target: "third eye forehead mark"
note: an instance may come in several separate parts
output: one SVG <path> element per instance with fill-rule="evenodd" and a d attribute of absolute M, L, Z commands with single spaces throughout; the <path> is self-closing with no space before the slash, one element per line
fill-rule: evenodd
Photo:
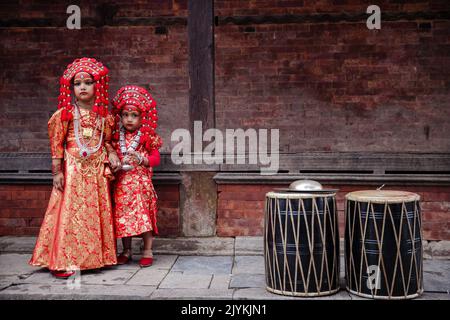
<path fill-rule="evenodd" d="M 86 79 L 80 80 L 82 79 L 76 79 L 78 80 L 74 80 L 74 84 L 80 84 L 84 82 L 86 84 L 93 84 L 94 81 L 91 79 Z"/>
<path fill-rule="evenodd" d="M 126 110 L 122 111 L 122 115 L 126 115 L 124 116 L 131 115 L 138 116 L 141 114 L 135 111 L 124 111 Z"/>

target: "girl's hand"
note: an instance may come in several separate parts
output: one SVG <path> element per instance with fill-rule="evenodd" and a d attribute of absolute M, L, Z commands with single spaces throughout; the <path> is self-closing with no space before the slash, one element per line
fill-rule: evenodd
<path fill-rule="evenodd" d="M 143 157 L 136 151 L 129 151 L 127 156 L 130 161 L 137 165 L 142 165 L 142 163 Z"/>
<path fill-rule="evenodd" d="M 113 171 L 114 172 L 115 172 L 120 169 L 121 165 L 120 161 L 116 153 L 110 153 L 108 157 L 109 159 L 110 164 Z"/>
<path fill-rule="evenodd" d="M 58 190 L 62 192 L 63 192 L 64 188 L 64 176 L 62 172 L 60 172 L 53 176 L 53 186 Z"/>

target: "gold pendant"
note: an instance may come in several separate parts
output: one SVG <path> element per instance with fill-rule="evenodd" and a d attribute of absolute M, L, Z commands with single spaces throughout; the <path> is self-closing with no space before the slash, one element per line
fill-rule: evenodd
<path fill-rule="evenodd" d="M 91 128 L 83 128 L 82 133 L 83 136 L 88 138 L 92 137 L 93 133 L 93 129 Z"/>

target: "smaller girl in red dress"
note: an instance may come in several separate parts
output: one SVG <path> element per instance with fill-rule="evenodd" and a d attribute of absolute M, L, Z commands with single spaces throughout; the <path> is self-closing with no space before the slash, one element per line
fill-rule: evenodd
<path fill-rule="evenodd" d="M 157 117 L 156 102 L 144 88 L 130 85 L 121 88 L 112 102 L 116 123 L 115 131 L 113 135 L 113 145 L 122 163 L 121 169 L 117 173 L 114 188 L 114 198 L 115 204 L 114 215 L 117 238 L 122 238 L 123 251 L 118 258 L 118 264 L 126 264 L 132 259 L 131 245 L 133 236 L 142 236 L 144 243 L 144 250 L 139 263 L 141 267 L 147 267 L 153 264 L 152 244 L 154 235 L 158 234 L 156 214 L 157 210 L 157 196 L 152 183 L 153 167 L 158 166 L 160 162 L 160 155 L 158 150 L 162 144 L 161 138 L 155 133 Z"/>

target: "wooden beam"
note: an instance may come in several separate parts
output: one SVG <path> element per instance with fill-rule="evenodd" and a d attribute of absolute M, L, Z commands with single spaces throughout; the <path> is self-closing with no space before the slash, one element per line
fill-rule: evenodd
<path fill-rule="evenodd" d="M 189 114 L 192 131 L 194 121 L 202 121 L 203 125 L 203 130 L 210 128 L 214 128 L 215 124 L 214 89 L 214 12 L 212 0 L 190 0 L 188 3 L 188 32 L 189 54 Z"/>

